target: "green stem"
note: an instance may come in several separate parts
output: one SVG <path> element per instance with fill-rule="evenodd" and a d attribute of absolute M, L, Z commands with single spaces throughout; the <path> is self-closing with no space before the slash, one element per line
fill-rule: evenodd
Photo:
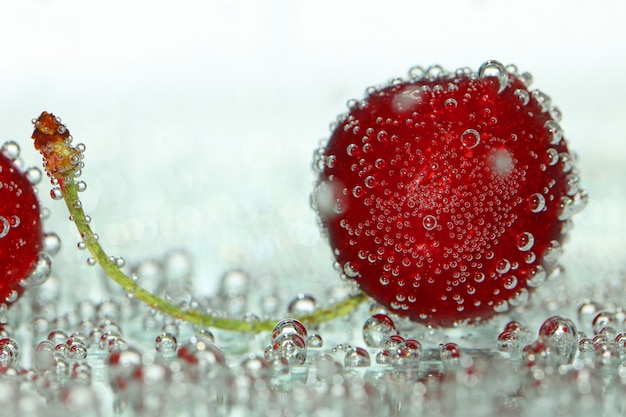
<path fill-rule="evenodd" d="M 122 271 L 104 251 L 90 227 L 78 195 L 78 187 L 72 179 L 68 181 L 60 181 L 60 189 L 71 216 L 81 236 L 86 247 L 93 257 L 96 263 L 100 265 L 108 276 L 116 282 L 128 293 L 152 307 L 175 318 L 184 320 L 200 326 L 243 332 L 255 332 L 272 330 L 277 322 L 271 320 L 259 321 L 249 321 L 220 317 L 202 313 L 194 309 L 186 309 L 176 306 L 144 289 Z M 359 305 L 366 300 L 367 296 L 362 293 L 358 293 L 325 308 L 319 309 L 311 314 L 295 318 L 307 325 L 314 325 L 350 314 Z"/>

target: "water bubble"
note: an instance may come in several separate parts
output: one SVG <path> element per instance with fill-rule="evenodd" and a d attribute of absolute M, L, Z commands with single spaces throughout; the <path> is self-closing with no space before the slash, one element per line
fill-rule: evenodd
<path fill-rule="evenodd" d="M 458 104 L 456 100 L 452 98 L 448 98 L 444 103 L 444 108 L 449 111 L 451 111 L 457 108 Z"/>
<path fill-rule="evenodd" d="M 277 358 L 286 360 L 289 365 L 301 365 L 305 362 L 307 354 L 307 349 L 305 339 L 298 334 L 294 333 L 283 333 L 274 339 L 272 345 L 272 349 Z"/>
<path fill-rule="evenodd" d="M 407 339 L 402 342 L 396 348 L 391 351 L 391 360 L 393 365 L 400 368 L 411 367 L 418 367 L 423 355 L 423 348 L 421 343 L 414 339 Z"/>
<path fill-rule="evenodd" d="M 13 303 L 14 302 L 18 299 L 19 295 L 19 293 L 15 290 L 13 290 L 9 292 L 5 298 L 5 302 L 9 303 Z"/>
<path fill-rule="evenodd" d="M 450 342 L 440 346 L 440 356 L 443 363 L 445 367 L 455 366 L 459 364 L 462 356 L 462 351 L 458 344 Z"/>
<path fill-rule="evenodd" d="M 11 227 L 9 222 L 7 218 L 0 216 L 0 238 L 2 238 L 6 236 L 9 232 Z"/>
<path fill-rule="evenodd" d="M 226 272 L 220 279 L 219 294 L 227 297 L 240 296 L 245 296 L 249 293 L 251 279 L 248 273 L 239 269 L 235 269 Z"/>
<path fill-rule="evenodd" d="M 532 233 L 528 232 L 523 232 L 518 235 L 516 241 L 517 248 L 521 251 L 528 251 L 533 247 L 534 243 L 534 237 Z"/>
<path fill-rule="evenodd" d="M 360 347 L 352 347 L 347 350 L 344 359 L 344 366 L 347 368 L 366 367 L 370 366 L 371 362 L 370 356 L 368 352 L 364 349 Z"/>
<path fill-rule="evenodd" d="M 469 149 L 475 148 L 480 142 L 480 136 L 479 132 L 474 129 L 466 129 L 461 135 L 461 144 L 465 147 Z"/>
<path fill-rule="evenodd" d="M 59 200 L 63 199 L 63 195 L 61 189 L 58 187 L 53 187 L 50 191 L 50 195 L 53 200 Z"/>
<path fill-rule="evenodd" d="M 49 254 L 45 252 L 39 252 L 37 262 L 34 269 L 29 276 L 24 279 L 20 281 L 20 285 L 25 288 L 30 288 L 41 285 L 47 281 L 51 273 L 52 269 L 52 260 Z"/>
<path fill-rule="evenodd" d="M 556 121 L 552 120 L 547 120 L 544 124 L 544 128 L 547 133 L 549 138 L 552 145 L 557 145 L 562 140 L 563 136 L 563 132 L 560 126 Z"/>
<path fill-rule="evenodd" d="M 419 80 L 423 78 L 426 74 L 426 70 L 423 67 L 419 66 L 414 66 L 409 69 L 409 77 L 413 80 Z"/>
<path fill-rule="evenodd" d="M 545 263 L 549 265 L 553 265 L 557 263 L 561 256 L 563 251 L 560 243 L 556 240 L 552 240 L 546 248 L 543 255 L 543 259 Z"/>
<path fill-rule="evenodd" d="M 493 310 L 497 313 L 501 313 L 505 312 L 509 310 L 509 306 L 508 301 L 504 300 L 501 301 L 497 303 L 493 306 Z"/>
<path fill-rule="evenodd" d="M 518 282 L 517 278 L 514 276 L 509 276 L 505 278 L 503 282 L 503 287 L 508 290 L 512 290 L 513 289 L 517 286 Z"/>
<path fill-rule="evenodd" d="M 355 278 L 359 276 L 359 271 L 356 265 L 348 261 L 344 265 L 343 270 L 346 276 L 350 278 Z"/>
<path fill-rule="evenodd" d="M 499 334 L 497 341 L 497 347 L 500 352 L 510 353 L 514 353 L 519 352 L 521 345 L 518 333 L 511 331 L 504 331 Z"/>
<path fill-rule="evenodd" d="M 616 321 L 615 317 L 615 313 L 611 311 L 602 311 L 597 313 L 593 319 L 591 324 L 593 330 L 595 334 L 599 334 L 602 329 L 608 326 L 614 325 Z"/>
<path fill-rule="evenodd" d="M 6 141 L 0 149 L 0 151 L 8 160 L 15 161 L 19 158 L 21 150 L 19 144 L 14 141 Z"/>
<path fill-rule="evenodd" d="M 536 89 L 532 91 L 532 95 L 537 101 L 541 108 L 541 111 L 544 112 L 548 111 L 552 107 L 551 100 L 550 96 L 544 93 L 539 90 Z"/>
<path fill-rule="evenodd" d="M 528 275 L 527 281 L 527 285 L 532 288 L 536 288 L 543 284 L 546 280 L 547 274 L 543 266 L 539 265 L 535 265 L 530 271 Z"/>
<path fill-rule="evenodd" d="M 578 322 L 584 326 L 583 328 L 591 328 L 592 322 L 593 320 L 601 309 L 600 304 L 595 302 L 591 300 L 585 300 L 577 307 L 577 312 Z"/>
<path fill-rule="evenodd" d="M 429 231 L 434 229 L 436 228 L 438 223 L 436 217 L 432 215 L 425 215 L 422 221 L 423 228 Z"/>
<path fill-rule="evenodd" d="M 43 239 L 43 251 L 47 253 L 47 254 L 51 256 L 55 256 L 59 251 L 61 247 L 61 240 L 56 233 L 45 233 Z"/>
<path fill-rule="evenodd" d="M 313 295 L 300 293 L 290 302 L 287 308 L 287 313 L 293 316 L 297 316 L 313 314 L 320 306 L 318 301 Z"/>
<path fill-rule="evenodd" d="M 176 336 L 173 334 L 168 332 L 164 332 L 160 334 L 155 338 L 155 348 L 157 352 L 165 354 L 171 354 L 176 352 L 178 346 Z"/>
<path fill-rule="evenodd" d="M 4 338 L 0 340 L 0 366 L 7 368 L 11 364 L 17 361 L 19 353 L 19 346 L 15 340 L 10 338 Z"/>
<path fill-rule="evenodd" d="M 572 321 L 562 316 L 554 316 L 547 319 L 541 326 L 539 332 L 539 337 L 544 344 L 550 349 L 550 354 L 555 355 L 566 363 L 572 363 L 578 347 L 578 339 L 576 327 Z"/>
<path fill-rule="evenodd" d="M 528 103 L 530 99 L 530 95 L 527 90 L 523 89 L 516 89 L 514 92 L 515 97 L 517 98 L 522 106 L 526 106 Z"/>
<path fill-rule="evenodd" d="M 510 270 L 511 266 L 510 261 L 507 259 L 501 259 L 496 266 L 496 271 L 500 274 L 504 274 L 508 272 Z"/>
<path fill-rule="evenodd" d="M 280 336 L 286 334 L 295 334 L 306 340 L 307 336 L 307 332 L 306 328 L 300 321 L 293 319 L 284 319 L 277 323 L 274 328 L 272 332 L 272 340 L 276 340 Z"/>
<path fill-rule="evenodd" d="M 43 175 L 41 170 L 37 167 L 28 167 L 24 172 L 25 175 L 29 182 L 34 186 L 40 183 L 42 179 Z"/>
<path fill-rule="evenodd" d="M 307 341 L 307 346 L 311 348 L 322 348 L 323 346 L 323 339 L 321 335 L 317 334 L 312 334 L 307 337 L 306 343 Z"/>
<path fill-rule="evenodd" d="M 393 321 L 390 317 L 384 314 L 375 314 L 368 318 L 364 323 L 362 331 L 365 344 L 369 347 L 382 347 L 384 343 L 389 337 L 397 334 L 397 330 Z"/>
<path fill-rule="evenodd" d="M 493 76 L 497 77 L 499 85 L 498 93 L 500 93 L 506 88 L 508 81 L 508 72 L 503 64 L 495 60 L 488 60 L 481 65 L 478 70 L 478 77 L 483 78 Z"/>

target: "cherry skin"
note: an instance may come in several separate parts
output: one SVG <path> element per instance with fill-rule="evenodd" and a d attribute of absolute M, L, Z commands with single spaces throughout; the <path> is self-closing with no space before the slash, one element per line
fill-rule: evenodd
<path fill-rule="evenodd" d="M 43 235 L 39 201 L 32 185 L 22 171 L 6 156 L 0 152 L 0 304 L 9 304 L 15 301 L 24 291 L 23 281 L 29 277 L 36 267 L 43 244 Z"/>
<path fill-rule="evenodd" d="M 463 69 L 452 73 L 425 74 L 407 81 L 396 81 L 382 88 L 369 90 L 369 95 L 361 102 L 352 102 L 348 113 L 340 119 L 326 146 L 317 153 L 316 165 L 321 172 L 312 199 L 344 277 L 354 280 L 364 292 L 396 314 L 434 326 L 450 326 L 464 322 L 479 322 L 526 302 L 531 292 L 544 281 L 557 264 L 564 238 L 571 225 L 571 216 L 586 204 L 586 193 L 580 189 L 578 173 L 558 123 L 559 114 L 545 94 L 528 89 L 526 76 L 492 61 L 486 70 L 475 73 Z"/>

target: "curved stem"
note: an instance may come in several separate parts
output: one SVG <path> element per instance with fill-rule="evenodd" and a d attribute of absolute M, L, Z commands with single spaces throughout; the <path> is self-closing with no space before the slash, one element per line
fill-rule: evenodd
<path fill-rule="evenodd" d="M 176 306 L 144 289 L 130 277 L 126 275 L 106 253 L 98 241 L 89 224 L 78 195 L 78 187 L 73 177 L 59 179 L 59 186 L 64 200 L 68 208 L 71 217 L 77 228 L 86 247 L 93 257 L 96 263 L 100 265 L 108 276 L 116 282 L 127 292 L 151 307 L 176 318 L 181 319 L 200 326 L 243 332 L 255 332 L 272 330 L 277 322 L 271 320 L 259 321 L 248 321 L 222 317 L 203 313 L 194 309 L 186 309 Z M 319 309 L 308 315 L 294 318 L 308 325 L 314 325 L 350 314 L 359 305 L 366 300 L 367 296 L 362 293 L 358 293 L 325 308 Z"/>

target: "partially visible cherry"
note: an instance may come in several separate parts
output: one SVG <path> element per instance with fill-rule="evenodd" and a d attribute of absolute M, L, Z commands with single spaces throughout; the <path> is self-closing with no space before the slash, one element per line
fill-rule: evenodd
<path fill-rule="evenodd" d="M 13 143 L 9 143 L 4 146 L 0 155 L 0 305 L 14 303 L 29 284 L 29 279 L 36 269 L 41 257 L 48 257 L 42 252 L 44 235 L 42 229 L 39 201 L 31 183 L 23 171 L 16 165 L 14 160 L 17 155 L 13 150 L 18 146 Z"/>

